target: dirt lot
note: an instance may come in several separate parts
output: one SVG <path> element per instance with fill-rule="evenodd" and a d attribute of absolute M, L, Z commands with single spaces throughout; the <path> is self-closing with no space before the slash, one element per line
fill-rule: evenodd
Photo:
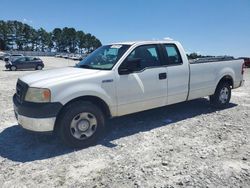
<path fill-rule="evenodd" d="M 34 71 L 20 71 L 12 72 L 4 70 L 4 63 L 0 60 L 0 187 L 57 187 L 139 187 L 241 187 L 250 187 L 250 68 L 245 73 L 245 86 L 233 91 L 231 103 L 227 109 L 217 111 L 211 108 L 207 99 L 201 99 L 135 114 L 108 121 L 108 128 L 104 138 L 95 146 L 76 151 L 65 147 L 56 139 L 51 136 L 31 134 L 25 131 L 18 126 L 13 114 L 12 97 L 15 91 L 15 84 L 18 77 Z M 52 58 L 43 58 L 47 68 L 75 65 L 74 61 Z"/>

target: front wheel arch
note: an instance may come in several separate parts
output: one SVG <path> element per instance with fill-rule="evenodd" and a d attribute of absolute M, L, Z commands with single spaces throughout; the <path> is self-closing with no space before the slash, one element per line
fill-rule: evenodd
<path fill-rule="evenodd" d="M 103 113 L 106 119 L 111 117 L 111 113 L 109 107 L 106 102 L 99 98 L 100 97 L 92 96 L 80 96 L 82 97 L 78 97 L 67 102 L 61 109 L 58 114 L 56 118 L 54 129 L 55 134 L 56 133 L 58 129 L 59 125 L 59 120 L 64 108 L 69 105 L 77 101 L 80 101 L 89 102 L 95 105 L 100 108 Z"/>
<path fill-rule="evenodd" d="M 17 70 L 17 66 L 15 65 L 11 65 L 10 68 L 11 71 L 16 71 Z"/>
<path fill-rule="evenodd" d="M 58 125 L 56 132 L 57 136 L 66 144 L 71 147 L 87 147 L 96 143 L 96 142 L 101 136 L 105 130 L 105 119 L 104 115 L 102 111 L 99 107 L 92 103 L 88 101 L 83 101 L 75 101 L 70 103 L 62 109 L 61 115 L 58 118 Z M 91 124 L 91 119 L 96 121 Z M 82 121 L 88 122 L 85 124 L 84 122 L 82 125 Z"/>

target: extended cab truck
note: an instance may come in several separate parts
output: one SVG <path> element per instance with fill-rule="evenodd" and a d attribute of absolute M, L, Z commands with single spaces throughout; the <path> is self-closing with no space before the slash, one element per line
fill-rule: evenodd
<path fill-rule="evenodd" d="M 70 67 L 44 71 L 28 75 L 17 80 L 16 93 L 13 98 L 15 113 L 19 124 L 24 128 L 32 131 L 41 132 L 49 132 L 53 131 L 59 134 L 63 141 L 69 145 L 82 147 L 87 146 L 95 142 L 105 127 L 105 119 L 124 115 L 194 99 L 206 96 L 210 96 L 210 100 L 213 105 L 220 108 L 224 107 L 229 103 L 231 95 L 231 89 L 240 87 L 243 83 L 243 60 L 230 60 L 214 62 L 197 62 L 189 63 L 185 52 L 180 43 L 173 41 L 144 41 L 140 42 L 131 42 L 107 45 L 100 47 L 74 67 Z"/>

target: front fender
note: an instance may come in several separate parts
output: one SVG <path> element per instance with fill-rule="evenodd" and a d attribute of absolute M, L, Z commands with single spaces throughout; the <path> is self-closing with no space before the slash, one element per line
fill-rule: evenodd
<path fill-rule="evenodd" d="M 103 100 L 109 107 L 112 116 L 116 116 L 116 100 L 114 87 L 107 88 L 106 86 L 102 88 L 102 85 L 92 84 L 81 83 L 77 84 L 73 84 L 69 86 L 61 88 L 58 88 L 52 91 L 52 101 L 56 101 L 59 102 L 64 105 L 74 99 L 85 96 L 90 96 L 97 97 Z"/>

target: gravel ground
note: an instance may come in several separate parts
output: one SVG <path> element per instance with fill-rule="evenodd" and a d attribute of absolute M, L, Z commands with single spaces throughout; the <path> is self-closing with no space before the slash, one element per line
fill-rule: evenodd
<path fill-rule="evenodd" d="M 233 91 L 231 102 L 228 108 L 223 110 L 216 110 L 211 108 L 207 99 L 200 99 L 113 119 L 108 122 L 108 128 L 103 139 L 96 145 L 85 149 L 75 150 L 64 147 L 59 141 L 52 136 L 32 134 L 25 131 L 18 126 L 13 114 L 12 97 L 15 91 L 15 84 L 18 77 L 34 71 L 5 71 L 4 63 L 0 60 L 0 166 L 0 187 L 115 187 L 234 187 L 250 187 L 250 82 L 250 70 L 245 70 L 245 86 Z M 44 61 L 47 69 L 58 67 L 74 65 L 74 61 L 45 57 Z"/>

